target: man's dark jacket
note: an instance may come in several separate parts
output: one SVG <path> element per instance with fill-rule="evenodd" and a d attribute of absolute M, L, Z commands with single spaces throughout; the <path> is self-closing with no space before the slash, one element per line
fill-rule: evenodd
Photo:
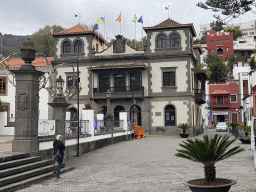
<path fill-rule="evenodd" d="M 64 151 L 62 150 L 65 150 L 65 146 L 61 140 L 59 140 L 55 139 L 53 143 L 54 152 L 54 156 L 56 154 L 59 149 L 60 151 L 61 156 L 64 156 Z"/>

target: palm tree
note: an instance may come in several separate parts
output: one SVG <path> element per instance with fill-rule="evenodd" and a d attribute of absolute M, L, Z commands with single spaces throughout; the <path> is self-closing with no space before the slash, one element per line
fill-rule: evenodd
<path fill-rule="evenodd" d="M 178 125 L 178 129 L 179 128 L 183 129 L 183 134 L 185 134 L 187 128 L 188 129 L 192 127 L 188 124 L 190 123 L 181 123 Z"/>
<path fill-rule="evenodd" d="M 229 140 L 230 137 L 227 135 L 222 136 L 217 134 L 212 138 L 209 138 L 208 135 L 204 135 L 203 140 L 199 140 L 197 137 L 195 140 L 189 139 L 178 145 L 185 149 L 177 149 L 178 153 L 175 154 L 175 156 L 180 157 L 204 164 L 204 166 L 205 180 L 209 182 L 215 180 L 216 176 L 215 163 L 219 161 L 223 160 L 231 156 L 241 152 L 245 150 L 239 146 L 234 147 L 227 150 L 230 145 L 234 143 L 236 139 Z"/>

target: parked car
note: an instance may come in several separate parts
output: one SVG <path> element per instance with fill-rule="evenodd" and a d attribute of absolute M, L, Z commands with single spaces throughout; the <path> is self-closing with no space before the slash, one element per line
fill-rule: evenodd
<path fill-rule="evenodd" d="M 216 126 L 216 132 L 223 131 L 228 131 L 228 128 L 226 122 L 219 122 Z"/>

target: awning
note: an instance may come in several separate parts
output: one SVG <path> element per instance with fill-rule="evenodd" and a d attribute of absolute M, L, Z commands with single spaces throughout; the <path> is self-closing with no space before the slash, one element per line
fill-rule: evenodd
<path fill-rule="evenodd" d="M 122 63 L 118 64 L 104 64 L 97 66 L 91 66 L 87 68 L 91 71 L 104 70 L 109 69 L 107 70 L 114 69 L 144 69 L 148 68 L 145 64 L 139 63 Z"/>
<path fill-rule="evenodd" d="M 213 95 L 220 95 L 231 94 L 225 90 L 215 90 L 215 91 L 210 94 Z"/>

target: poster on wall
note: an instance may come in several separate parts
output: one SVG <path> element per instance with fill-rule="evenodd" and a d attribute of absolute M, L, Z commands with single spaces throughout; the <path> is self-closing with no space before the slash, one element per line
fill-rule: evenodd
<path fill-rule="evenodd" d="M 43 136 L 54 135 L 55 133 L 55 120 L 47 120 L 39 119 L 38 122 L 38 136 Z"/>

